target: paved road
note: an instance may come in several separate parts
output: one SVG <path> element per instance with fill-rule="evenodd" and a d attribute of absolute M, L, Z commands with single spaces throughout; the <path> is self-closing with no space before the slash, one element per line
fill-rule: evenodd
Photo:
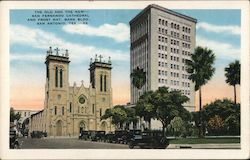
<path fill-rule="evenodd" d="M 100 142 L 95 142 L 89 141 L 79 140 L 76 138 L 55 138 L 39 139 L 23 138 L 21 139 L 20 140 L 22 149 L 129 149 L 128 146 L 129 145 L 120 144 L 116 144 Z"/>
<path fill-rule="evenodd" d="M 128 145 L 122 144 L 118 144 L 99 142 L 95 142 L 89 141 L 79 140 L 76 138 L 56 138 L 36 139 L 26 138 L 22 138 L 18 140 L 21 144 L 21 149 L 129 149 Z M 166 148 L 169 149 L 240 149 L 240 144 L 234 143 L 236 144 L 171 144 Z M 136 147 L 134 148 L 138 148 L 140 147 Z"/>

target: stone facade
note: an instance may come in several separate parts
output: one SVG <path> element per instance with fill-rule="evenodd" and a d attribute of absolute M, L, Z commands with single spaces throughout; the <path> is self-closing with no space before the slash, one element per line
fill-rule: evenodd
<path fill-rule="evenodd" d="M 111 61 L 105 62 L 101 62 L 101 55 L 98 60 L 97 55 L 93 63 L 91 59 L 89 71 L 90 71 L 90 86 L 86 87 L 82 82 L 81 86 L 77 86 L 75 82 L 73 86 L 69 86 L 69 58 L 67 49 L 65 54 L 59 55 L 57 48 L 55 55 L 52 52 L 51 47 L 47 54 L 45 63 L 46 65 L 46 77 L 45 94 L 44 109 L 38 113 L 31 116 L 31 122 L 30 131 L 42 131 L 47 132 L 48 136 L 78 136 L 81 131 L 86 130 L 100 131 L 100 130 L 108 132 L 115 130 L 111 124 L 110 120 L 101 120 L 100 118 L 105 112 L 105 110 L 112 107 L 112 99 L 111 76 Z"/>

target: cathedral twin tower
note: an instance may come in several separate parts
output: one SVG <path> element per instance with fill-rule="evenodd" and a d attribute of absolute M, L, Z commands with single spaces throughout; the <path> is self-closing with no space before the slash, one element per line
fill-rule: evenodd
<path fill-rule="evenodd" d="M 31 117 L 31 131 L 40 131 L 47 132 L 48 136 L 78 136 L 81 131 L 86 130 L 91 130 L 95 131 L 99 130 L 108 132 L 115 130 L 111 124 L 110 120 L 101 120 L 101 116 L 105 113 L 105 110 L 112 107 L 112 99 L 111 76 L 111 70 L 112 68 L 110 58 L 109 58 L 108 62 L 103 61 L 101 56 L 95 58 L 93 62 L 91 58 L 89 71 L 90 71 L 90 85 L 87 89 L 82 82 L 81 86 L 76 86 L 76 83 L 72 86 L 69 85 L 69 55 L 67 49 L 65 54 L 59 54 L 59 49 L 55 48 L 55 53 L 52 52 L 51 46 L 47 53 L 45 64 L 46 64 L 46 77 L 45 94 L 44 109 Z"/>

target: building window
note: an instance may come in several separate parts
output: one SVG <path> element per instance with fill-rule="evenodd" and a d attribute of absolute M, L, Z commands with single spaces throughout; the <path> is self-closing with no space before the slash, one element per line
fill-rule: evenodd
<path fill-rule="evenodd" d="M 95 105 L 93 103 L 92 105 L 92 113 L 94 114 L 95 109 Z"/>
<path fill-rule="evenodd" d="M 64 115 L 64 107 L 62 107 L 62 115 Z"/>
<path fill-rule="evenodd" d="M 100 108 L 100 118 L 102 115 L 102 108 Z"/>
<path fill-rule="evenodd" d="M 69 110 L 71 114 L 72 111 L 72 102 L 70 102 L 70 107 Z"/>
<path fill-rule="evenodd" d="M 54 111 L 55 115 L 57 115 L 57 106 L 55 106 Z"/>
<path fill-rule="evenodd" d="M 106 75 L 104 75 L 104 90 L 106 93 L 106 87 L 107 85 L 106 82 L 107 84 L 106 79 Z"/>
<path fill-rule="evenodd" d="M 60 87 L 63 87 L 63 72 L 61 68 L 60 71 Z"/>
<path fill-rule="evenodd" d="M 47 64 L 47 73 L 46 71 L 47 75 L 48 81 L 49 79 L 49 68 Z"/>
<path fill-rule="evenodd" d="M 55 87 L 58 87 L 58 67 L 56 67 L 55 74 Z"/>
<path fill-rule="evenodd" d="M 103 89 L 103 85 L 102 87 L 103 81 L 103 77 L 104 76 L 100 75 L 100 90 L 102 93 Z"/>

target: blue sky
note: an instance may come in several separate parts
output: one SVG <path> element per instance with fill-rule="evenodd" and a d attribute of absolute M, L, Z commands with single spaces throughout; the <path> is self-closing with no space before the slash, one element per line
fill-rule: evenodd
<path fill-rule="evenodd" d="M 33 97 L 22 98 L 26 101 L 33 98 L 43 102 L 44 92 L 43 90 L 45 82 L 45 70 L 44 59 L 49 46 L 65 49 L 69 49 L 70 59 L 71 59 L 70 68 L 70 84 L 72 85 L 75 80 L 79 84 L 82 79 L 85 85 L 89 86 L 89 75 L 88 71 L 89 59 L 97 54 L 102 54 L 107 61 L 109 55 L 113 63 L 113 79 L 112 77 L 114 96 L 114 103 L 122 103 L 129 102 L 129 21 L 141 10 L 87 10 L 89 17 L 88 25 L 37 25 L 31 22 L 27 22 L 27 18 L 33 14 L 35 10 L 11 10 L 10 15 L 10 68 L 11 90 L 11 97 L 12 105 L 17 106 L 23 105 L 21 98 L 17 98 L 20 93 L 18 87 L 27 86 L 27 94 L 32 92 L 32 87 L 39 88 L 42 92 Z M 216 72 L 213 78 L 212 82 L 220 81 L 224 81 L 224 69 L 228 64 L 236 59 L 240 59 L 240 10 L 183 10 L 177 9 L 176 11 L 197 19 L 196 44 L 208 47 L 213 50 L 216 56 L 216 63 L 215 61 Z"/>

